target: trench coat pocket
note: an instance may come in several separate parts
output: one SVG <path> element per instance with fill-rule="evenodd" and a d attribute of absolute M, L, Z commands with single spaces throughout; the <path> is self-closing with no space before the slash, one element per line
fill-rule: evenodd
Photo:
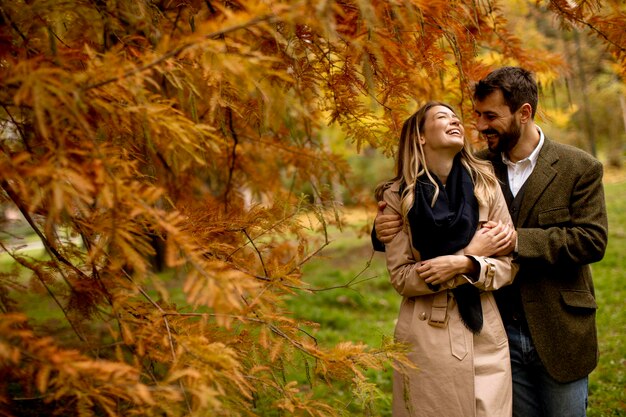
<path fill-rule="evenodd" d="M 565 305 L 571 309 L 580 310 L 581 312 L 595 310 L 598 308 L 596 301 L 592 294 L 588 291 L 584 290 L 566 290 L 561 292 L 561 296 L 563 301 Z"/>
<path fill-rule="evenodd" d="M 571 220 L 571 216 L 568 207 L 563 207 L 561 208 L 557 208 L 544 211 L 538 214 L 538 222 L 540 226 L 545 226 L 549 225 L 566 223 Z"/>

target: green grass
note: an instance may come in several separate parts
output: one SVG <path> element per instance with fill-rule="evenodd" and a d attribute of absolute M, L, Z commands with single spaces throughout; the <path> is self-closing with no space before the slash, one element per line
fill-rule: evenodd
<path fill-rule="evenodd" d="M 304 280 L 315 287 L 324 288 L 346 285 L 361 273 L 357 280 L 366 277 L 371 279 L 343 288 L 320 291 L 309 297 L 300 297 L 290 305 L 297 317 L 318 322 L 322 326 L 314 333 L 320 344 L 326 346 L 342 341 L 363 341 L 374 347 L 380 347 L 382 338 L 392 335 L 400 299 L 389 283 L 383 255 L 378 253 L 374 255 L 370 266 L 363 272 L 371 254 L 369 235 L 360 235 L 351 229 L 340 232 L 334 231 L 331 236 L 333 241 L 323 252 L 323 257 L 314 260 L 305 266 Z M 588 417 L 626 416 L 626 316 L 624 308 L 626 297 L 626 288 L 622 282 L 626 263 L 626 182 L 606 185 L 606 196 L 610 230 L 609 243 L 605 257 L 601 262 L 593 265 L 594 281 L 599 308 L 597 318 L 600 353 L 599 365 L 590 376 Z M 389 403 L 391 396 L 391 374 L 388 370 L 368 373 L 372 381 L 378 384 L 380 395 L 373 405 L 372 415 L 384 416 L 389 415 Z M 349 392 L 335 393 L 340 401 L 350 402 Z M 347 406 L 350 415 L 363 415 L 362 411 Z"/>
<path fill-rule="evenodd" d="M 597 315 L 597 320 L 600 351 L 600 360 L 598 366 L 590 376 L 590 392 L 589 417 L 626 416 L 626 314 L 624 308 L 626 297 L 626 289 L 623 280 L 626 263 L 626 182 L 606 185 L 606 197 L 609 220 L 609 242 L 604 259 L 593 266 L 594 281 L 599 309 Z"/>
<path fill-rule="evenodd" d="M 392 337 L 400 299 L 389 282 L 383 253 L 372 253 L 369 234 L 365 234 L 360 223 L 342 231 L 332 230 L 330 245 L 322 251 L 321 255 L 304 265 L 304 281 L 316 289 L 312 295 L 295 297 L 288 305 L 296 317 L 319 323 L 319 328 L 311 330 L 320 345 L 327 347 L 345 341 L 362 342 L 374 348 L 381 347 L 384 340 Z M 371 382 L 376 383 L 378 391 L 367 411 L 354 399 L 350 387 L 346 386 L 332 391 L 323 386 L 317 386 L 317 395 L 327 399 L 330 394 L 334 400 L 344 404 L 346 414 L 355 416 L 372 415 L 376 416 L 391 415 L 391 369 L 379 371 L 372 370 L 366 373 Z"/>

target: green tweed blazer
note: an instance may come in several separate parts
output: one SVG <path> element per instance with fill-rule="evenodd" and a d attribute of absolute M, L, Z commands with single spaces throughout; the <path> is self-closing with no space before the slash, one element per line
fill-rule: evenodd
<path fill-rule="evenodd" d="M 546 139 L 538 157 L 537 165 L 526 182 L 516 225 L 518 236 L 518 251 L 515 259 L 520 268 L 515 280 L 520 292 L 523 309 L 536 350 L 542 362 L 552 377 L 561 382 L 573 381 L 588 375 L 597 366 L 598 354 L 595 315 L 597 307 L 590 264 L 603 258 L 608 238 L 608 225 L 602 181 L 603 167 L 599 161 L 580 149 Z M 478 156 L 491 161 L 499 178 L 505 178 L 507 170 L 499 154 L 482 151 Z"/>

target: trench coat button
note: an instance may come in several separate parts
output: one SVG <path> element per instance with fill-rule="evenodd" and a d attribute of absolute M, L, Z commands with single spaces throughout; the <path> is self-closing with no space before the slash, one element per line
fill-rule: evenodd
<path fill-rule="evenodd" d="M 418 318 L 423 321 L 427 319 L 427 315 L 426 312 L 421 312 L 420 314 L 419 312 Z"/>

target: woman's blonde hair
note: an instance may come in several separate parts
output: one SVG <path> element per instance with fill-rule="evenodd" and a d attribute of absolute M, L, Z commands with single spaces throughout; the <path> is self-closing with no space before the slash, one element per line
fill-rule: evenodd
<path fill-rule="evenodd" d="M 455 113 L 453 108 L 449 105 L 441 102 L 432 101 L 425 104 L 403 123 L 396 158 L 395 177 L 380 184 L 376 189 L 375 193 L 377 201 L 382 201 L 384 190 L 396 181 L 400 181 L 402 193 L 401 198 L 401 206 L 402 216 L 406 221 L 406 215 L 413 205 L 415 183 L 424 173 L 435 188 L 435 192 L 431 204 L 435 204 L 439 191 L 439 186 L 430 173 L 426 164 L 424 152 L 420 139 L 424 128 L 426 116 L 429 110 L 436 106 L 443 106 Z M 461 161 L 463 165 L 469 172 L 474 184 L 474 193 L 479 203 L 485 204 L 493 198 L 498 182 L 490 163 L 477 159 L 473 154 L 469 142 L 465 139 L 461 154 Z"/>

